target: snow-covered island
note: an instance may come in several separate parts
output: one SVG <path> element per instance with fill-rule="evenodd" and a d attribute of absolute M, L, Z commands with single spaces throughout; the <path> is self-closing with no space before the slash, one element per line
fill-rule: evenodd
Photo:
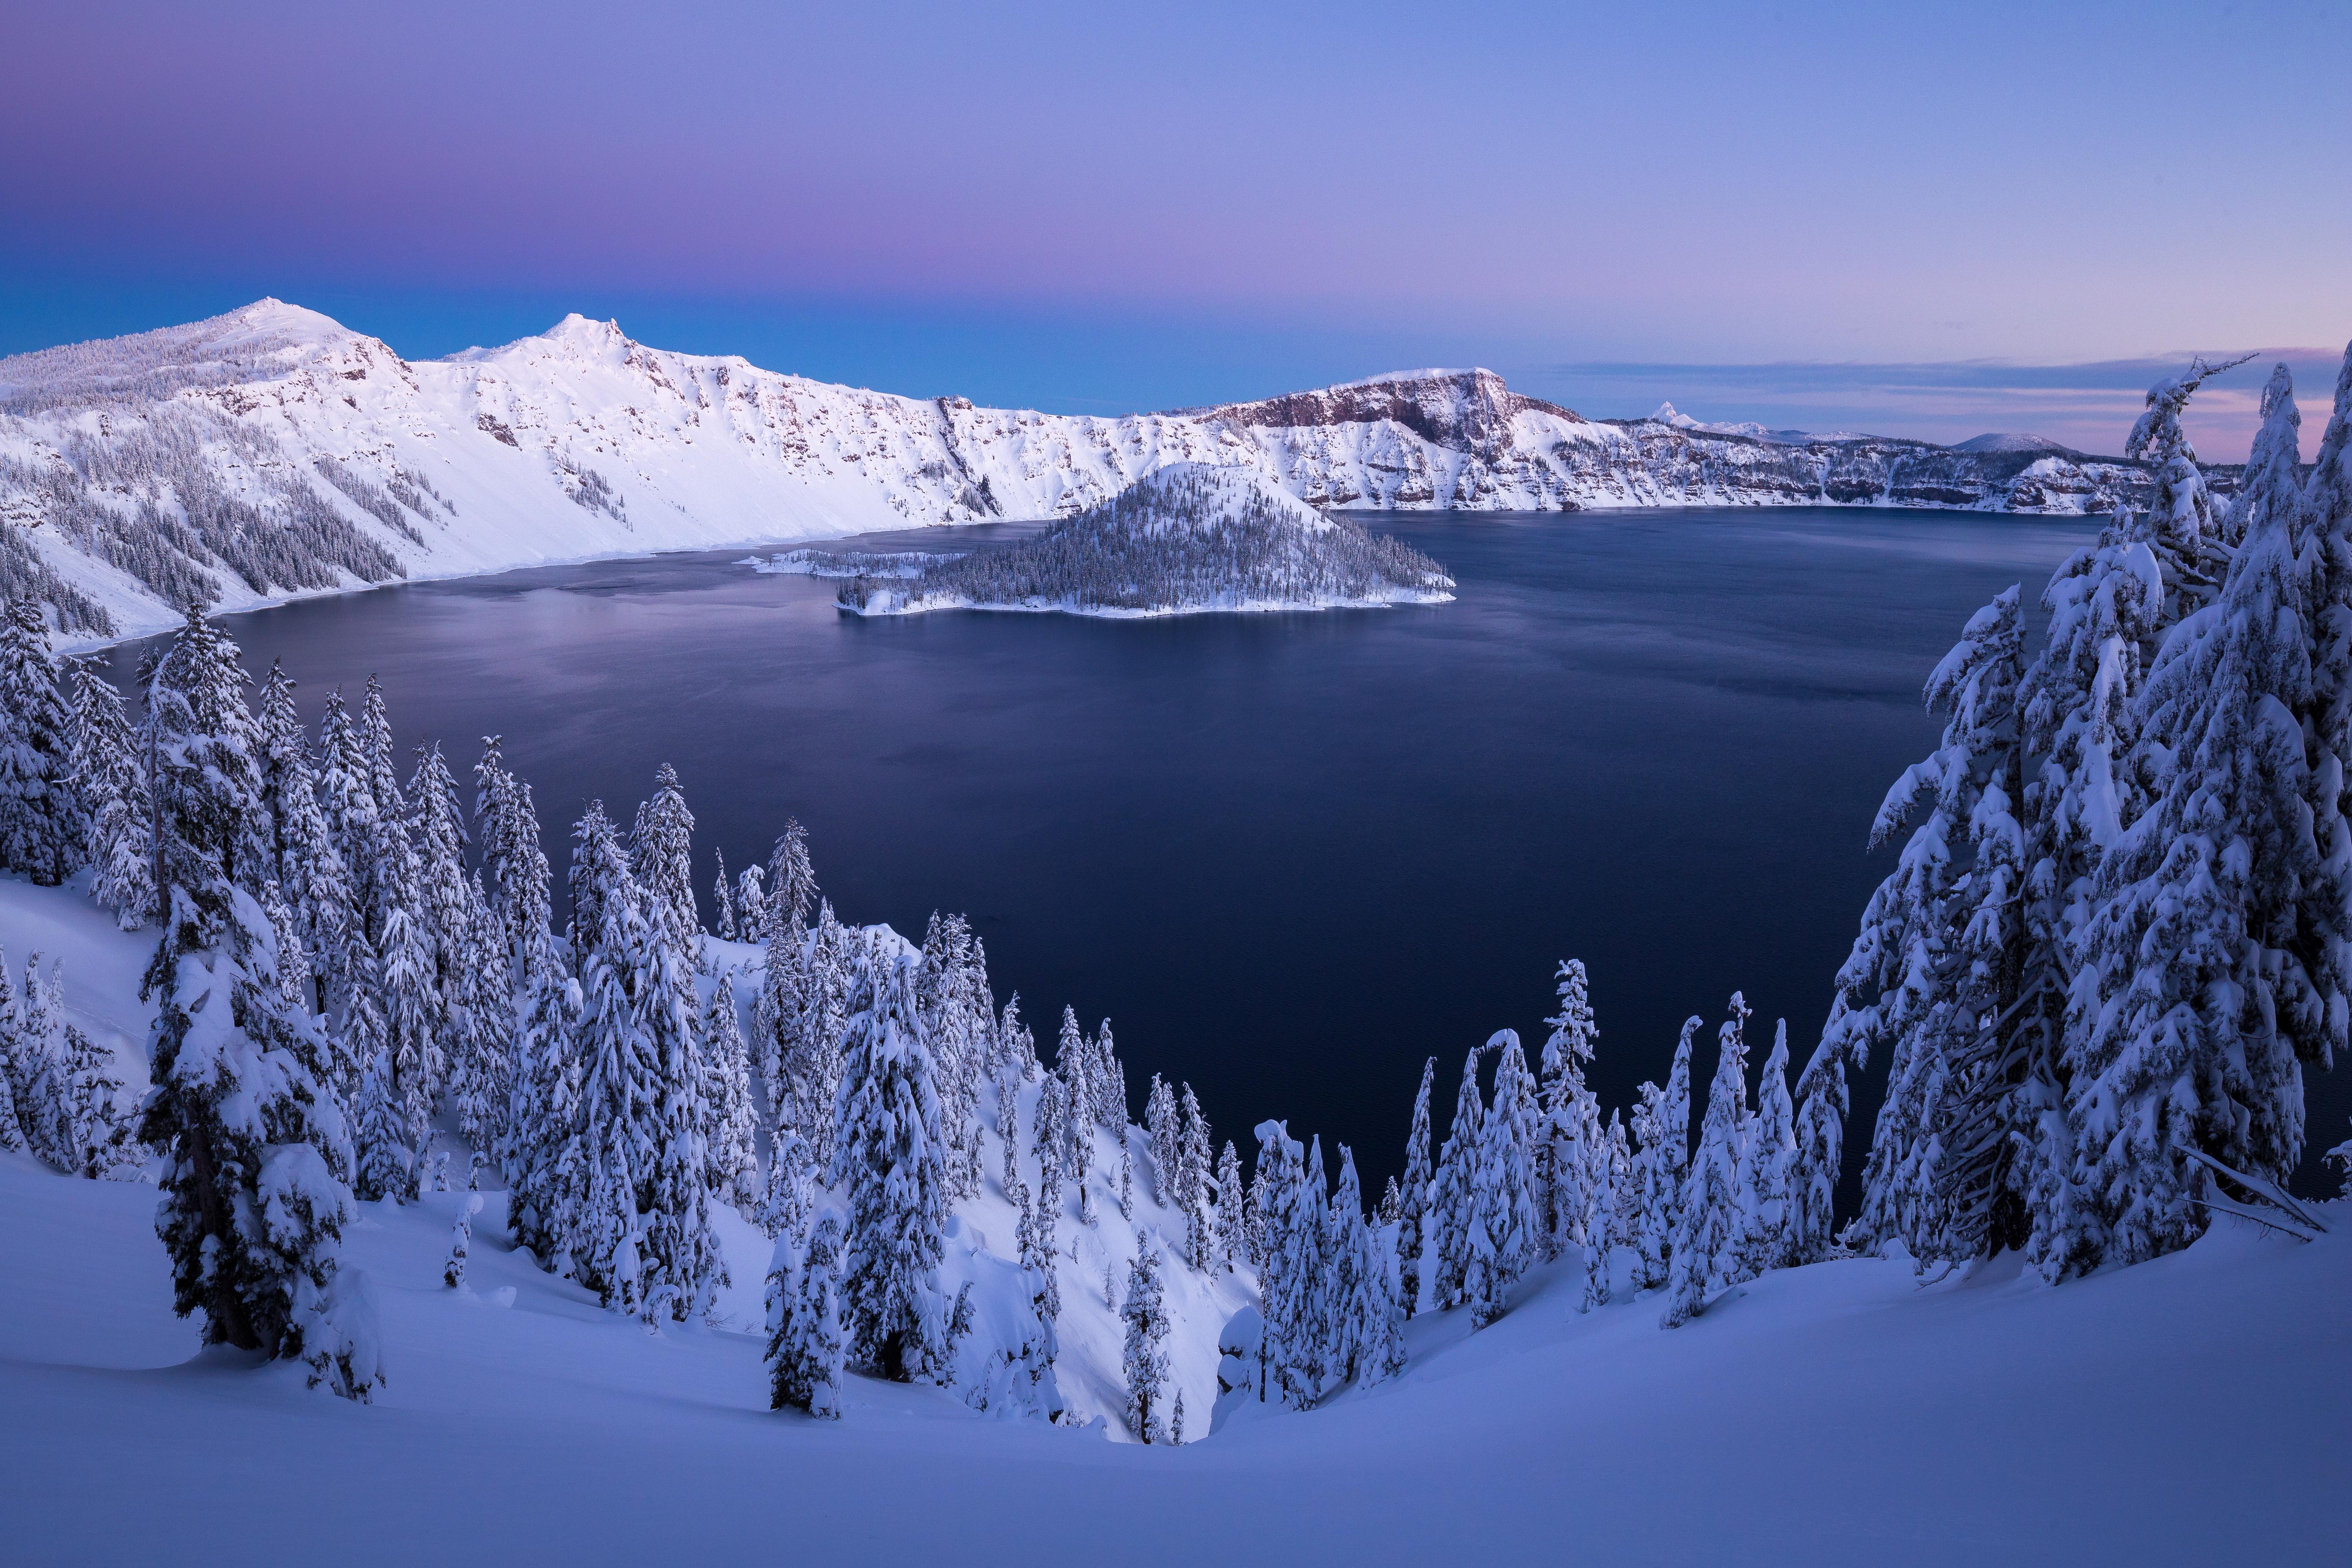
<path fill-rule="evenodd" d="M 1040 610 L 1129 618 L 1197 613 L 1343 608 L 1450 602 L 1454 583 L 1439 563 L 1405 544 L 1317 510 L 1254 469 L 1181 462 L 1147 476 L 1121 492 L 1017 545 L 926 564 L 919 573 L 861 576 L 843 583 L 836 599 L 843 609 L 863 615 L 906 615 L 945 609 Z"/>

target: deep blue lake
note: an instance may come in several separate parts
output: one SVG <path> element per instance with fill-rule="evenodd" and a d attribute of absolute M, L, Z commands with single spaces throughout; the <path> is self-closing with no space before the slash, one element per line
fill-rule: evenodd
<path fill-rule="evenodd" d="M 677 766 L 699 822 L 698 888 L 707 901 L 715 847 L 736 869 L 764 855 L 789 815 L 807 824 L 819 881 L 845 920 L 887 921 L 917 938 L 933 909 L 967 910 L 985 942 L 1000 998 L 1016 987 L 1043 1045 L 1067 1001 L 1089 1026 L 1110 1016 L 1138 1110 L 1152 1071 L 1193 1082 L 1221 1141 L 1271 1115 L 1353 1146 L 1370 1191 L 1399 1167 L 1422 1060 L 1439 1057 L 1441 1132 L 1464 1052 L 1506 1026 L 1539 1049 L 1558 959 L 1585 959 L 1602 1035 L 1594 1080 L 1607 1106 L 1665 1070 L 1682 1018 L 1706 1017 L 1701 1086 L 1729 992 L 1746 992 L 1758 1064 L 1784 1016 L 1799 1066 L 1813 1047 L 1864 901 L 1892 859 L 1863 847 L 1885 789 L 1937 735 L 1917 694 L 1970 611 L 2021 579 L 2032 603 L 2054 564 L 2095 530 L 2082 521 L 1914 511 L 1735 510 L 1535 515 L 1398 514 L 1365 518 L 1451 566 L 1459 600 L 1436 607 L 1128 621 L 964 612 L 870 621 L 837 614 L 827 581 L 751 573 L 740 549 L 415 584 L 238 616 L 229 622 L 255 673 L 283 658 L 313 720 L 329 689 L 382 677 L 401 742 L 440 739 L 463 779 L 489 731 L 536 791 L 560 884 L 571 822 L 598 795 L 625 825 L 662 761 Z M 2345 1074 L 2313 1084 L 2312 1144 L 2324 1149 L 2344 1132 Z M 877 536 L 860 543 L 930 547 L 1019 532 L 1006 527 Z M 1875 1073 L 1849 1128 L 1850 1171 L 1866 1145 Z"/>

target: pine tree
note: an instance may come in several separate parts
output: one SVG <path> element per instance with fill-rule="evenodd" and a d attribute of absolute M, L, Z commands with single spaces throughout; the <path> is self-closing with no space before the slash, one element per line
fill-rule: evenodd
<path fill-rule="evenodd" d="M 0 949 L 0 1152 L 14 1153 L 31 1152 L 27 1117 L 37 1118 L 39 1108 L 26 1106 L 18 1086 L 28 1078 L 33 1068 L 23 1048 L 21 1009 L 16 989 L 9 981 L 5 949 Z"/>
<path fill-rule="evenodd" d="M 1149 1140 L 1153 1173 L 1153 1196 L 1162 1205 L 1173 1207 L 1178 1204 L 1177 1174 L 1181 1128 L 1173 1089 L 1155 1072 L 1147 1095 L 1144 1122 Z"/>
<path fill-rule="evenodd" d="M 1110 1019 L 1103 1018 L 1091 1043 L 1092 1059 L 1088 1074 L 1095 1123 L 1108 1131 L 1127 1126 L 1129 1111 L 1125 1081 L 1125 1070 L 1115 1051 Z"/>
<path fill-rule="evenodd" d="M 796 819 L 788 818 L 784 830 L 773 845 L 766 879 L 769 931 L 796 921 L 805 927 L 819 900 L 819 890 L 806 847 L 806 831 Z"/>
<path fill-rule="evenodd" d="M 1843 1057 L 1826 1037 L 1814 1052 L 1797 1085 L 1800 1104 L 1796 1115 L 1796 1142 L 1790 1186 L 1790 1255 L 1797 1265 L 1821 1261 L 1830 1255 L 1834 1237 L 1833 1196 L 1842 1172 L 1843 1120 L 1850 1106 Z"/>
<path fill-rule="evenodd" d="M 475 816 L 482 848 L 482 868 L 489 903 L 503 938 L 509 992 L 519 998 L 531 987 L 531 961 L 542 951 L 551 919 L 551 873 L 541 842 L 541 826 L 530 786 L 507 769 L 498 735 L 483 737 L 483 753 L 475 769 L 477 790 Z"/>
<path fill-rule="evenodd" d="M 746 1210 L 757 1206 L 762 1193 L 755 1141 L 756 1117 L 751 1091 L 748 1058 L 740 1026 L 730 969 L 720 973 L 701 1018 L 701 1056 L 710 1078 L 703 1098 L 711 1121 L 707 1134 L 711 1156 L 708 1184 L 720 1201 Z"/>
<path fill-rule="evenodd" d="M 509 1185 L 509 1226 L 518 1246 L 534 1254 L 543 1267 L 562 1274 L 572 1271 L 572 1242 L 580 1230 L 586 1180 L 581 1126 L 584 1078 L 577 1028 L 583 1000 L 551 935 L 542 928 L 525 970 L 528 979 L 516 1042 L 516 1062 L 502 1158 Z"/>
<path fill-rule="evenodd" d="M 732 890 L 728 878 L 723 849 L 714 849 L 717 869 L 713 888 L 714 913 L 713 931 L 719 940 L 730 942 L 738 941 L 739 931 Z"/>
<path fill-rule="evenodd" d="M 1466 1058 L 1454 1117 L 1441 1155 L 1434 1183 L 1427 1246 L 1434 1257 L 1430 1290 L 1431 1303 L 1441 1311 L 1466 1303 L 1466 1278 L 1475 1244 L 1472 1230 L 1479 1187 L 1483 1177 L 1484 1110 L 1477 1077 L 1480 1050 L 1472 1050 Z"/>
<path fill-rule="evenodd" d="M 0 612 L 0 868 L 26 874 L 37 886 L 55 886 L 86 862 L 89 826 L 75 785 L 70 746 L 71 723 L 59 692 L 59 672 L 48 650 L 47 628 L 38 604 L 22 598 L 9 601 Z"/>
<path fill-rule="evenodd" d="M 112 1052 L 96 1042 L 78 1027 L 68 1023 L 63 1029 L 65 1050 L 63 1068 L 70 1135 L 68 1169 L 88 1179 L 129 1178 L 138 1173 L 132 1123 L 121 1106 L 121 1080 L 114 1076 Z"/>
<path fill-rule="evenodd" d="M 1375 1213 L 1374 1224 L 1376 1227 L 1388 1227 L 1398 1224 L 1402 1216 L 1402 1199 L 1397 1180 L 1393 1175 L 1387 1179 L 1383 1192 Z"/>
<path fill-rule="evenodd" d="M 1244 1206 L 1246 1193 L 1240 1156 L 1234 1142 L 1228 1139 L 1220 1156 L 1217 1171 L 1216 1233 L 1219 1255 L 1229 1269 L 1249 1258 Z"/>
<path fill-rule="evenodd" d="M 1066 1096 L 1060 1077 L 1048 1073 L 1044 1079 L 1037 1100 L 1032 1148 L 1040 1170 L 1039 1201 L 1041 1213 L 1055 1221 L 1062 1211 L 1062 1188 L 1065 1155 L 1067 1146 Z"/>
<path fill-rule="evenodd" d="M 632 870 L 648 902 L 648 916 L 669 946 L 675 963 L 688 976 L 699 967 L 700 923 L 692 887 L 691 840 L 695 819 L 687 805 L 677 770 L 666 763 L 657 770 L 654 797 L 640 806 L 631 841 Z"/>
<path fill-rule="evenodd" d="M 91 897 L 115 914 L 119 929 L 134 930 L 156 910 L 149 828 L 148 784 L 135 755 L 133 740 L 119 690 L 97 673 L 94 663 L 84 662 L 75 668 L 72 728 L 68 760 L 88 826 L 86 857 L 92 868 Z"/>
<path fill-rule="evenodd" d="M 1504 1313 L 1506 1292 L 1541 1257 L 1542 1227 L 1536 1178 L 1537 1152 L 1542 1138 L 1542 1120 L 1517 1032 L 1506 1028 L 1490 1038 L 1487 1047 L 1499 1055 L 1493 1107 L 1483 1123 L 1478 1178 L 1473 1194 L 1470 1240 L 1466 1259 L 1465 1292 L 1473 1308 L 1474 1328 L 1484 1328 Z"/>
<path fill-rule="evenodd" d="M 1255 1129 L 1261 1145 L 1256 1164 L 1265 1187 L 1265 1253 L 1260 1280 L 1265 1322 L 1264 1355 L 1269 1388 L 1288 1409 L 1307 1409 L 1320 1394 L 1320 1312 L 1322 1194 L 1310 1193 L 1301 1149 L 1280 1121 L 1268 1121 Z"/>
<path fill-rule="evenodd" d="M 657 1284 L 647 1270 L 647 1201 L 666 1139 L 658 1103 L 665 1062 L 654 1037 L 646 960 L 667 961 L 667 944 L 651 927 L 616 831 L 599 802 L 593 802 L 575 828 L 571 879 L 574 901 L 572 948 L 578 953 L 580 1095 L 574 1162 L 580 1184 L 572 1234 L 563 1239 L 579 1275 L 607 1305 L 633 1316 L 648 1313 Z"/>
<path fill-rule="evenodd" d="M 1692 1016 L 1683 1024 L 1666 1088 L 1643 1083 L 1633 1118 L 1633 1134 L 1641 1145 L 1628 1194 L 1627 1233 L 1637 1256 L 1637 1289 L 1655 1289 L 1668 1282 L 1676 1237 L 1683 1224 L 1683 1196 L 1689 1155 L 1689 1071 L 1693 1039 L 1703 1020 Z"/>
<path fill-rule="evenodd" d="M 61 983 L 56 964 L 47 984 L 40 975 L 41 952 L 29 956 L 24 973 L 21 1005 L 11 1004 L 13 1037 L 5 1063 L 26 1147 L 37 1158 L 69 1171 L 75 1167 L 78 1154 L 68 1077 Z M 0 987 L 11 984 L 0 960 Z"/>
<path fill-rule="evenodd" d="M 916 997 L 917 964 L 911 958 L 887 956 L 870 947 L 861 955 L 835 1110 L 835 1152 L 828 1184 L 846 1194 L 850 1207 L 842 1314 L 856 1360 L 894 1380 L 949 1383 L 949 1342 L 937 1282 L 948 1203 L 946 1161 L 933 1066 Z"/>
<path fill-rule="evenodd" d="M 1339 1186 L 1330 1206 L 1326 1280 L 1327 1362 L 1333 1382 L 1371 1386 L 1393 1377 L 1404 1363 L 1399 1310 L 1389 1259 L 1363 1217 L 1360 1183 L 1350 1150 L 1341 1144 Z"/>
<path fill-rule="evenodd" d="M 1583 1070 L 1592 1058 L 1598 1033 L 1589 998 L 1587 972 L 1580 960 L 1563 960 L 1559 968 L 1556 985 L 1560 1012 L 1545 1021 L 1552 1026 L 1541 1060 L 1546 1134 L 1538 1151 L 1538 1175 L 1546 1258 L 1554 1257 L 1566 1246 L 1587 1247 L 1596 1221 L 1604 1151 L 1598 1100 L 1586 1086 Z"/>
<path fill-rule="evenodd" d="M 1395 1245 L 1399 1279 L 1399 1293 L 1405 1318 L 1410 1319 L 1420 1308 L 1424 1266 L 1424 1234 L 1431 1205 L 1432 1189 L 1430 1103 L 1437 1058 L 1428 1058 L 1414 1102 L 1401 1194 Z"/>
<path fill-rule="evenodd" d="M 1130 1263 L 1125 1300 L 1119 1313 L 1126 1326 L 1122 1360 L 1126 1394 L 1126 1417 L 1129 1430 L 1145 1445 L 1170 1442 L 1162 1390 L 1171 1374 L 1166 1347 L 1169 1324 L 1161 1287 L 1156 1237 L 1146 1231 Z"/>
<path fill-rule="evenodd" d="M 744 868 L 737 880 L 733 900 L 740 941 L 763 944 L 767 940 L 769 899 L 764 884 L 764 869 L 756 862 Z"/>
<path fill-rule="evenodd" d="M 419 933 L 430 960 L 431 1068 L 427 1084 L 436 1100 L 454 1082 L 480 1074 L 475 1058 L 485 1047 L 470 1002 L 473 977 L 484 961 L 476 952 L 476 918 L 472 888 L 464 862 L 467 836 L 457 786 L 437 746 L 417 749 L 417 763 L 409 789 L 412 806 L 411 837 L 416 849 Z"/>
<path fill-rule="evenodd" d="M 142 992 L 160 1005 L 149 1043 L 151 1089 L 142 1111 L 142 1140 L 164 1151 L 157 1228 L 173 1268 L 176 1311 L 204 1314 L 205 1341 L 306 1362 L 313 1380 L 364 1400 L 382 1373 L 354 1281 L 337 1274 L 341 1231 L 350 1215 L 350 1194 L 334 1172 L 351 1163 L 341 1114 L 312 1069 L 324 1047 L 310 1018 L 287 1006 L 276 974 L 276 934 L 253 894 L 265 865 L 254 822 L 258 804 L 251 721 L 243 705 L 235 645 L 193 610 L 172 645 L 149 665 L 143 743 L 152 781 L 155 856 L 166 921 Z"/>
<path fill-rule="evenodd" d="M 842 1413 L 843 1372 L 846 1342 L 842 1321 L 842 1259 L 846 1230 L 840 1215 L 829 1207 L 816 1217 L 804 1244 L 797 1247 L 790 1237 L 780 1242 L 769 1281 L 770 1340 L 767 1354 L 772 1409 L 795 1408 L 820 1418 L 837 1419 Z"/>
<path fill-rule="evenodd" d="M 1632 1167 L 1624 1124 L 1619 1113 L 1613 1110 L 1598 1142 L 1601 1155 L 1589 1167 L 1594 1173 L 1586 1228 L 1584 1280 L 1577 1310 L 1589 1311 L 1610 1301 L 1613 1289 L 1613 1254 L 1625 1237 L 1622 1217 L 1622 1199 Z"/>
<path fill-rule="evenodd" d="M 1211 1152 L 1211 1132 L 1191 1085 L 1184 1084 L 1181 1100 L 1182 1131 L 1179 1143 L 1177 1197 L 1187 1222 L 1187 1260 L 1196 1271 L 1206 1273 L 1213 1264 L 1216 1245 Z"/>
<path fill-rule="evenodd" d="M 2184 1247 L 2205 1230 L 2213 1173 L 2196 1155 L 2239 1172 L 2284 1183 L 2304 1147 L 2303 1064 L 2327 1064 L 2345 1047 L 2352 999 L 2352 836 L 2344 821 L 2344 742 L 2327 731 L 2331 700 L 2312 656 L 2339 634 L 2328 595 L 2329 552 L 2342 545 L 2296 502 L 2297 412 L 2283 365 L 2263 393 L 2264 426 L 2246 477 L 2250 531 L 2216 602 L 2189 615 L 2162 645 L 2147 681 L 2135 771 L 2152 795 L 2147 810 L 2116 833 L 2099 868 L 2066 1053 L 2076 1165 L 2033 1250 L 2053 1278 L 2109 1261 L 2135 1262 Z M 2182 530 L 2210 528 L 2210 507 L 2160 384 L 2134 442 L 2155 423 Z"/>
<path fill-rule="evenodd" d="M 481 1211 L 484 1201 L 479 1192 L 469 1192 L 459 1203 L 453 1225 L 450 1249 L 445 1261 L 444 1282 L 446 1288 L 457 1290 L 463 1288 L 470 1250 L 473 1217 Z"/>
<path fill-rule="evenodd" d="M 1740 994 L 1733 993 L 1729 1019 L 1720 1027 L 1718 1065 L 1711 1087 L 1697 1152 L 1684 1183 L 1681 1225 L 1674 1238 L 1668 1304 L 1661 1319 L 1661 1327 L 1678 1327 L 1696 1317 L 1713 1295 L 1746 1277 L 1738 1246 L 1748 1198 L 1740 1186 L 1741 1153 L 1748 1131 L 1745 1024 L 1750 1013 Z"/>
<path fill-rule="evenodd" d="M 1773 1047 L 1763 1069 L 1756 1106 L 1741 1152 L 1740 1191 L 1746 1202 L 1738 1244 L 1741 1271 L 1749 1278 L 1795 1263 L 1793 1183 L 1797 1165 L 1796 1132 L 1788 1077 L 1787 1025 L 1782 1019 L 1777 1023 Z"/>

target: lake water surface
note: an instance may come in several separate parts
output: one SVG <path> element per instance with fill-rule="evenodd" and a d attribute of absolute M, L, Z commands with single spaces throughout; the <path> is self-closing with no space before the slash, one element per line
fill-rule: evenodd
<path fill-rule="evenodd" d="M 1558 958 L 1586 960 L 1602 1037 L 1594 1079 L 1607 1106 L 1665 1069 L 1683 1017 L 1708 1019 L 1701 1087 L 1728 993 L 1746 991 L 1758 1063 L 1784 1016 L 1799 1065 L 1814 1044 L 1863 903 L 1892 858 L 1863 852 L 1871 816 L 1895 774 L 1935 742 L 1918 690 L 1971 610 L 2021 579 L 2032 602 L 2054 564 L 2095 531 L 2082 521 L 1913 511 L 1736 510 L 1536 515 L 1395 514 L 1364 520 L 1447 563 L 1461 586 L 1445 606 L 1123 621 L 965 612 L 868 621 L 836 613 L 829 582 L 750 573 L 740 551 L 549 568 L 301 603 L 231 619 L 253 670 L 282 658 L 312 720 L 329 689 L 381 675 L 401 742 L 441 739 L 463 778 L 489 731 L 536 791 L 560 884 L 572 820 L 596 796 L 625 825 L 662 761 L 677 766 L 699 822 L 698 889 L 707 900 L 716 846 L 734 869 L 763 856 L 789 815 L 807 824 L 819 880 L 845 920 L 885 920 L 918 938 L 931 910 L 967 910 L 986 943 L 1000 996 L 1016 987 L 1043 1045 L 1067 1001 L 1088 1026 L 1110 1016 L 1138 1108 L 1152 1071 L 1193 1082 L 1222 1141 L 1269 1115 L 1355 1146 L 1370 1189 L 1399 1166 L 1422 1059 L 1441 1058 L 1440 1132 L 1464 1052 L 1507 1026 L 1539 1049 Z M 1005 527 L 874 537 L 859 544 L 929 548 L 1020 531 Z M 2341 1084 L 2314 1084 L 2314 1146 L 2342 1134 Z M 1858 1163 L 1875 1092 L 1864 1089 L 1848 1148 Z"/>

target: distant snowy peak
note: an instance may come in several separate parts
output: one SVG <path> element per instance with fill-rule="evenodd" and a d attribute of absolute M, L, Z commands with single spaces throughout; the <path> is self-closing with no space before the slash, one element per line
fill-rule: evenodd
<path fill-rule="evenodd" d="M 1992 454 L 2026 453 L 2079 456 L 2074 449 L 2045 437 L 2029 433 L 1986 433 L 1953 445 L 1949 449 L 1959 452 Z"/>

